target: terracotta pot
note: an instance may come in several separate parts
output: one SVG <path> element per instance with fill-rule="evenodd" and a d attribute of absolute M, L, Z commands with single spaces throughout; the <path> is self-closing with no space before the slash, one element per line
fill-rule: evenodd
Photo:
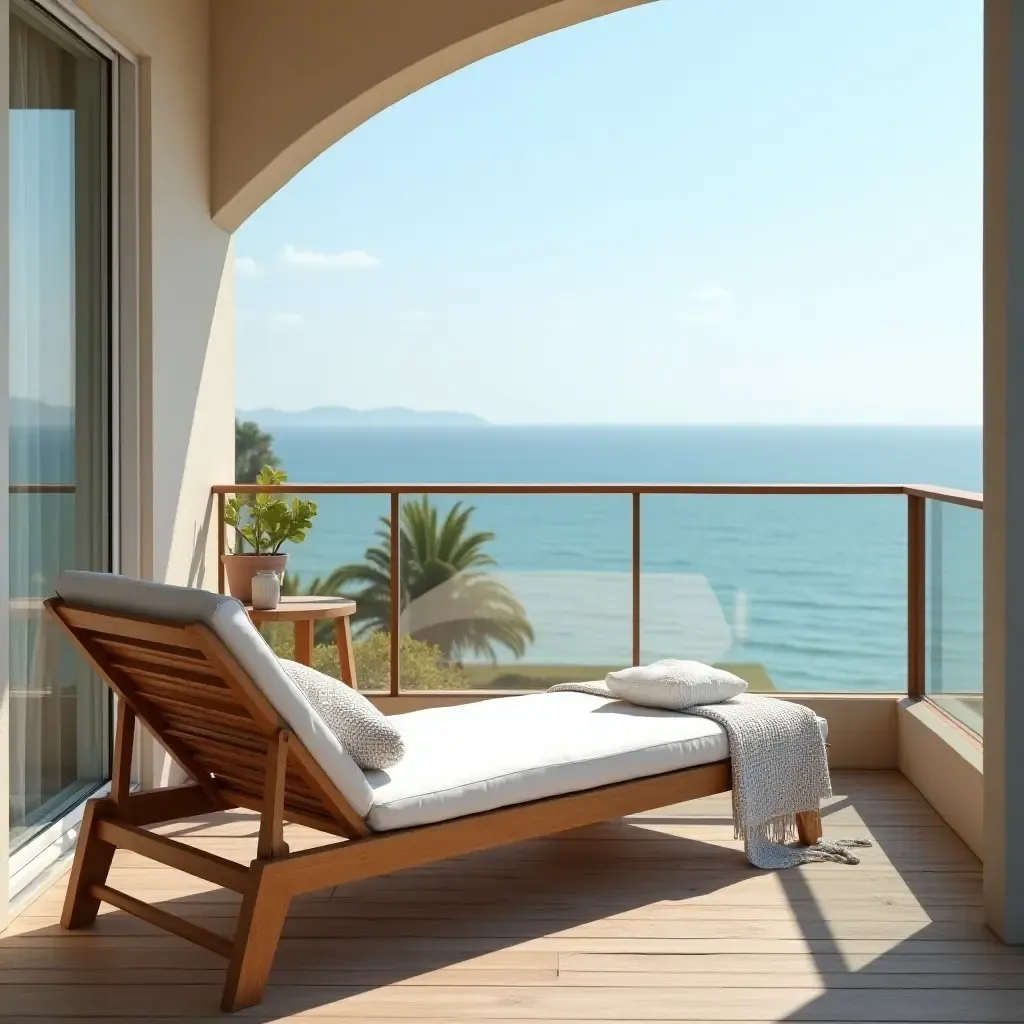
<path fill-rule="evenodd" d="M 288 554 L 268 555 L 238 554 L 227 554 L 221 556 L 224 565 L 229 594 L 245 603 L 250 603 L 252 598 L 252 580 L 258 571 L 275 571 L 283 582 Z"/>

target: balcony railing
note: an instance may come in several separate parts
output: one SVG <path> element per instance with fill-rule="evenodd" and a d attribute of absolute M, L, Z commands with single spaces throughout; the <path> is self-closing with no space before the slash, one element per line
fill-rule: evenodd
<path fill-rule="evenodd" d="M 774 654 L 782 668 L 775 680 L 758 662 L 728 666 L 749 677 L 753 688 L 808 691 L 880 690 L 930 698 L 973 730 L 981 732 L 981 493 L 922 485 L 766 484 L 376 484 L 287 483 L 282 485 L 228 484 L 216 486 L 219 554 L 229 550 L 223 514 L 226 495 L 255 492 L 344 498 L 351 503 L 378 500 L 377 515 L 388 524 L 378 539 L 378 567 L 386 568 L 387 592 L 374 595 L 385 612 L 377 627 L 388 636 L 386 676 L 379 689 L 393 696 L 421 688 L 402 686 L 403 634 L 435 638 L 439 621 L 468 614 L 451 588 L 439 587 L 432 600 L 415 605 L 403 587 L 401 533 L 403 499 L 427 496 L 449 502 L 480 498 L 479 516 L 471 531 L 491 529 L 494 519 L 509 518 L 495 502 L 531 501 L 538 534 L 549 533 L 548 555 L 559 562 L 560 572 L 506 572 L 503 559 L 493 569 L 496 578 L 527 589 L 552 613 L 577 605 L 580 623 L 598 606 L 601 612 L 587 635 L 603 653 L 596 657 L 571 656 L 574 678 L 658 656 L 696 657 L 720 663 L 728 648 L 749 633 L 750 596 L 732 577 L 754 576 L 759 609 L 806 607 L 806 620 L 792 619 L 792 631 L 813 633 L 819 620 L 832 625 L 832 634 L 807 636 L 789 652 Z M 584 554 L 599 518 L 605 528 L 612 509 L 606 504 L 597 517 L 592 501 L 614 502 L 623 520 L 622 551 L 581 577 L 571 556 Z M 519 691 L 560 677 L 513 658 L 508 671 L 482 685 Z M 487 673 L 481 659 L 458 664 L 466 686 L 478 689 Z M 674 556 L 671 550 L 698 519 L 700 551 Z M 816 571 L 832 591 L 832 600 L 822 600 L 822 586 L 793 595 Z M 795 517 L 779 505 L 787 497 L 803 497 L 805 508 Z M 724 589 L 733 595 L 733 623 L 727 623 L 720 606 Z M 823 671 L 826 682 L 816 685 L 812 670 L 799 672 L 800 658 Z M 831 668 L 851 665 L 849 683 L 830 677 Z M 314 568 L 321 577 L 343 558 L 330 556 Z M 738 516 L 733 501 L 759 501 Z M 779 624 L 770 648 L 787 646 Z M 578 499 L 574 509 L 549 504 L 555 499 Z M 325 502 L 311 536 L 324 529 Z M 849 543 L 837 547 L 835 534 L 850 531 Z M 905 684 L 891 685 L 893 673 L 905 674 Z M 529 526 L 530 516 L 519 516 L 517 530 Z M 892 553 L 896 544 L 905 545 L 905 557 Z M 715 571 L 704 573 L 704 561 L 715 563 Z M 752 565 L 734 563 L 744 552 Z M 815 545 L 823 550 L 817 561 L 810 554 Z M 226 583 L 219 559 L 221 591 Z M 358 589 L 345 592 L 359 601 Z"/>

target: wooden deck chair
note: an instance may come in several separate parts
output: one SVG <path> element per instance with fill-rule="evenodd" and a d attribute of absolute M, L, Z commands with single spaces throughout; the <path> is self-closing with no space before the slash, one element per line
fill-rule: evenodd
<path fill-rule="evenodd" d="M 76 929 L 94 923 L 102 901 L 221 955 L 229 961 L 221 1008 L 231 1012 L 260 1002 L 293 896 L 729 790 L 731 765 L 725 760 L 572 792 L 418 826 L 373 832 L 366 819 L 374 796 L 364 776 L 291 682 L 237 601 L 219 595 L 94 573 L 65 573 L 46 609 L 118 697 L 111 794 L 87 804 L 61 921 L 63 928 Z M 242 894 L 241 909 L 233 937 L 222 936 L 107 885 L 108 872 L 119 847 Z M 238 807 L 260 812 L 257 857 L 246 866 L 147 831 L 146 826 Z M 194 781 L 187 786 L 133 793 L 130 782 L 135 719 L 143 721 Z M 339 842 L 302 852 L 290 853 L 282 835 L 287 820 L 339 836 Z M 820 833 L 820 817 L 809 813 L 799 821 L 802 841 L 813 842 Z"/>

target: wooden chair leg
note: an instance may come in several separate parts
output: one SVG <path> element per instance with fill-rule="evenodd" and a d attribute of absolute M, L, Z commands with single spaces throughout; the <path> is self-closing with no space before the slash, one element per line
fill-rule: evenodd
<path fill-rule="evenodd" d="M 823 831 L 820 810 L 801 812 L 796 815 L 796 821 L 799 840 L 805 845 L 812 845 L 822 837 Z"/>
<path fill-rule="evenodd" d="M 306 620 L 296 620 L 293 625 L 294 645 L 294 661 L 307 666 L 312 666 L 315 640 L 314 620 Z"/>
<path fill-rule="evenodd" d="M 112 812 L 115 806 L 112 800 L 104 799 L 88 800 L 83 816 L 81 830 L 66 894 L 60 925 L 65 929 L 70 930 L 84 927 L 93 923 L 98 915 L 100 899 L 92 895 L 92 887 L 106 882 L 115 851 L 114 846 L 97 838 L 96 829 L 98 821 L 103 814 Z"/>
<path fill-rule="evenodd" d="M 356 671 L 349 617 L 345 616 L 335 621 L 334 625 L 336 644 L 339 656 L 340 679 L 350 687 L 357 688 Z"/>
<path fill-rule="evenodd" d="M 260 1002 L 267 983 L 290 903 L 290 897 L 275 886 L 272 872 L 268 877 L 261 862 L 254 862 L 251 868 L 252 880 L 250 888 L 244 896 L 236 932 L 221 1004 L 223 1011 L 231 1012 L 253 1006 Z"/>

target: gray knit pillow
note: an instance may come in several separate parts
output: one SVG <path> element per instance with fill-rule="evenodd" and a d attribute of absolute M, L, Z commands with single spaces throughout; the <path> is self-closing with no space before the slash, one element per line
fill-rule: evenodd
<path fill-rule="evenodd" d="M 363 769 L 386 769 L 398 763 L 405 754 L 404 742 L 400 733 L 382 713 L 364 696 L 337 679 L 294 661 L 281 659 L 282 667 L 353 760 Z"/>

